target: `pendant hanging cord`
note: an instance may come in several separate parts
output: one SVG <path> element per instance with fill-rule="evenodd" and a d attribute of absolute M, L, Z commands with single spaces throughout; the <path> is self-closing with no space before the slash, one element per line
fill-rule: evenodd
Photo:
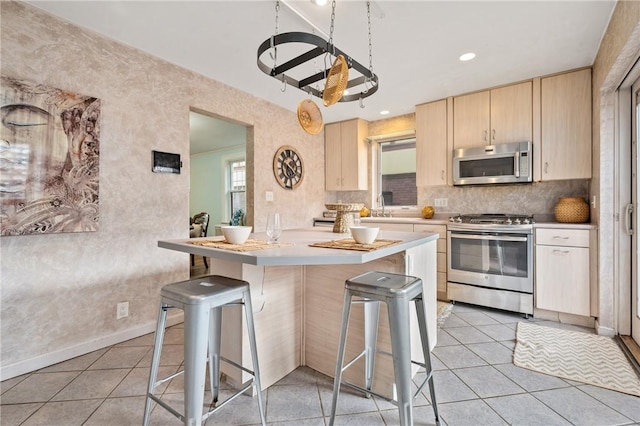
<path fill-rule="evenodd" d="M 370 1 L 367 1 L 366 5 L 367 7 L 368 32 L 369 52 L 369 70 L 372 78 L 373 74 L 372 55 L 372 41 L 371 22 Z"/>
<path fill-rule="evenodd" d="M 328 41 L 331 46 L 332 50 L 331 54 L 335 57 L 335 47 L 333 44 L 333 36 L 334 28 L 335 16 L 336 0 L 332 0 L 332 9 L 330 25 L 330 30 L 329 41 Z"/>
<path fill-rule="evenodd" d="M 278 34 L 279 28 L 279 19 L 280 1 L 276 0 L 275 9 L 275 30 L 274 34 L 271 38 L 271 48 L 273 48 L 274 52 L 273 58 L 274 62 L 273 68 L 275 71 L 275 69 L 277 65 L 277 46 L 274 46 L 275 42 L 275 38 Z"/>

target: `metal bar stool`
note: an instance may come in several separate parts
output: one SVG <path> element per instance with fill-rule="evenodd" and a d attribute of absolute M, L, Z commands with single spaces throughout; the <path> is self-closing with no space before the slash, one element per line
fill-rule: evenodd
<path fill-rule="evenodd" d="M 148 425 L 153 400 L 182 421 L 186 425 L 199 425 L 229 402 L 254 386 L 256 391 L 262 426 L 266 424 L 264 414 L 259 371 L 249 283 L 226 277 L 213 275 L 166 285 L 162 288 L 160 304 L 144 414 L 143 425 Z M 222 306 L 244 305 L 248 334 L 253 365 L 253 371 L 221 356 L 220 350 Z M 184 370 L 163 379 L 157 380 L 158 371 L 167 315 L 167 309 L 176 308 L 184 310 Z M 218 400 L 221 360 L 252 375 L 251 379 L 241 385 L 240 389 L 220 404 L 216 404 Z M 152 393 L 156 387 L 184 372 L 184 415 L 180 413 Z M 208 360 L 209 366 L 212 398 L 215 408 L 202 415 L 204 397 L 205 367 Z"/>
<path fill-rule="evenodd" d="M 345 281 L 345 287 L 342 324 L 335 373 L 330 425 L 334 424 L 341 383 L 362 392 L 368 397 L 372 394 L 387 400 L 390 399 L 372 391 L 375 353 L 392 355 L 397 397 L 397 401 L 389 400 L 398 406 L 400 423 L 404 426 L 413 425 L 412 406 L 414 401 L 428 381 L 431 399 L 435 417 L 436 425 L 440 425 L 433 380 L 425 312 L 422 297 L 422 279 L 415 277 L 391 273 L 375 272 L 368 272 Z M 365 349 L 343 367 L 351 303 L 364 303 Z M 377 351 L 376 344 L 380 302 L 387 303 L 392 353 Z M 424 364 L 411 360 L 410 321 L 410 301 L 415 303 L 424 359 Z M 342 380 L 342 373 L 364 355 L 365 359 L 365 388 Z M 412 395 L 411 363 L 425 367 L 427 377 L 418 389 L 415 395 Z M 353 296 L 362 298 L 352 302 Z"/>

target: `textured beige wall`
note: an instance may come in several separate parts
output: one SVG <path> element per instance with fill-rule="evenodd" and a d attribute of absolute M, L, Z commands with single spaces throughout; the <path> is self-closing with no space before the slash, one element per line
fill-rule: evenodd
<path fill-rule="evenodd" d="M 591 192 L 598 197 L 597 209 L 592 209 L 592 216 L 598 227 L 599 252 L 598 258 L 599 308 L 598 326 L 604 332 L 617 330 L 616 307 L 616 284 L 614 280 L 615 265 L 614 260 L 615 240 L 620 224 L 613 219 L 616 212 L 614 203 L 615 191 L 616 126 L 614 113 L 616 108 L 615 91 L 618 87 L 637 58 L 640 47 L 640 1 L 618 1 L 594 62 L 592 78 L 593 91 L 593 175 Z"/>
<path fill-rule="evenodd" d="M 1 237 L 1 349 L 2 375 L 77 351 L 90 342 L 104 342 L 129 333 L 136 333 L 155 322 L 159 289 L 162 285 L 189 277 L 189 255 L 157 248 L 158 239 L 184 238 L 188 236 L 189 196 L 189 108 L 223 117 L 248 125 L 249 219 L 258 230 L 264 229 L 267 211 L 278 209 L 282 214 L 285 227 L 311 226 L 312 217 L 324 208 L 324 154 L 323 133 L 312 137 L 301 130 L 293 113 L 250 95 L 56 19 L 22 3 L 1 1 L 1 71 L 3 75 L 27 79 L 78 93 L 95 96 L 102 100 L 100 174 L 100 232 L 93 233 Z M 305 161 L 306 175 L 301 187 L 287 192 L 276 183 L 272 172 L 272 159 L 277 148 L 285 143 L 297 147 Z M 150 171 L 152 149 L 181 153 L 184 165 L 183 174 L 155 174 Z M 115 319 L 116 303 L 130 301 L 130 317 L 119 321 Z M 266 203 L 264 192 L 274 191 L 275 203 Z"/>

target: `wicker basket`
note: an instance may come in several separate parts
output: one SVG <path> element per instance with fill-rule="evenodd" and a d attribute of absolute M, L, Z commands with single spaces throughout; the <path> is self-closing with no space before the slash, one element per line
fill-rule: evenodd
<path fill-rule="evenodd" d="M 589 206 L 583 197 L 561 197 L 560 198 L 554 209 L 556 220 L 562 223 L 583 223 L 589 221 Z"/>

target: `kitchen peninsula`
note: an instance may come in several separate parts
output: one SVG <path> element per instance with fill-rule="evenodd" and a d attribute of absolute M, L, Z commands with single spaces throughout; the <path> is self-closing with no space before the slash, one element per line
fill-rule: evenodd
<path fill-rule="evenodd" d="M 436 345 L 436 242 L 439 234 L 424 233 L 381 231 L 377 240 L 394 240 L 394 244 L 367 251 L 314 247 L 310 244 L 350 238 L 348 234 L 333 233 L 330 229 L 310 228 L 284 231 L 277 247 L 241 252 L 192 244 L 208 238 L 185 240 L 165 240 L 157 242 L 159 247 L 211 258 L 209 273 L 248 281 L 251 287 L 262 387 L 267 388 L 303 364 L 332 377 L 334 373 L 342 310 L 345 279 L 373 270 L 413 275 L 422 279 L 424 300 L 431 349 Z M 236 339 L 243 331 L 241 310 L 231 306 L 224 311 L 222 356 L 248 364 L 250 357 L 247 338 Z M 361 303 L 352 307 L 346 358 L 350 359 L 362 351 L 363 333 L 363 311 Z M 380 393 L 392 395 L 393 370 L 390 357 L 377 355 L 376 360 L 376 373 L 374 387 Z M 379 350 L 390 352 L 389 332 L 386 306 L 381 305 L 378 344 Z M 412 314 L 412 360 L 422 360 L 416 317 Z M 356 383 L 362 383 L 364 362 L 361 358 L 346 374 L 347 379 Z M 231 383 L 237 384 L 247 379 L 232 369 L 222 369 Z M 266 241 L 266 233 L 253 233 L 249 239 Z"/>

